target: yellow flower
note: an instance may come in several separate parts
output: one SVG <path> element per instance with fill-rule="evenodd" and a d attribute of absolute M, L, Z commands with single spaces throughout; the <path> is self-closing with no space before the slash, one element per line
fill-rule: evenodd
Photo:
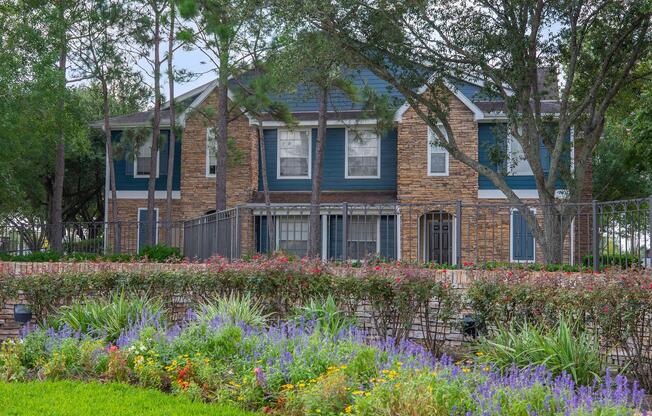
<path fill-rule="evenodd" d="M 298 387 L 301 388 L 305 387 L 305 384 L 304 383 L 300 383 L 299 382 Z"/>
<path fill-rule="evenodd" d="M 380 378 L 379 378 L 376 380 L 378 383 L 382 383 L 386 382 L 386 379 Z"/>
<path fill-rule="evenodd" d="M 385 369 L 381 371 L 383 374 L 388 374 L 390 371 L 386 369 Z"/>
<path fill-rule="evenodd" d="M 342 365 L 341 364 L 340 369 L 346 369 L 347 367 L 347 365 Z"/>
<path fill-rule="evenodd" d="M 366 392 L 358 390 L 351 393 L 354 395 L 362 395 Z"/>
<path fill-rule="evenodd" d="M 291 390 L 295 387 L 291 384 L 286 384 L 282 386 L 282 388 L 287 390 Z"/>
<path fill-rule="evenodd" d="M 490 368 L 491 367 L 488 366 L 484 367 L 484 370 L 487 372 L 491 371 L 490 370 Z"/>
<path fill-rule="evenodd" d="M 371 395 L 370 392 L 366 392 L 363 394 L 367 397 L 369 397 Z"/>
<path fill-rule="evenodd" d="M 350 405 L 345 408 L 345 413 L 350 414 L 352 411 L 352 406 Z"/>
<path fill-rule="evenodd" d="M 476 351 L 476 356 L 480 357 L 484 355 L 484 353 L 480 351 L 478 351 L 477 353 Z"/>
<path fill-rule="evenodd" d="M 462 371 L 465 373 L 469 373 L 470 371 L 470 369 L 465 367 L 464 369 L 463 367 Z"/>

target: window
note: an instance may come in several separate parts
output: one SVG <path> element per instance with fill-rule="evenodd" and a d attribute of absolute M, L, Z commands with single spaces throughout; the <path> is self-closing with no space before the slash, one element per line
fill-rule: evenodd
<path fill-rule="evenodd" d="M 150 157 L 152 145 L 152 137 L 151 134 L 148 138 L 137 151 L 134 160 L 134 177 L 138 178 L 142 178 L 149 177 L 151 169 L 151 161 Z M 157 164 L 157 168 L 156 177 L 160 176 L 159 175 L 160 169 L 160 151 L 156 151 Z"/>
<path fill-rule="evenodd" d="M 447 150 L 437 144 L 438 139 L 433 131 L 429 127 L 428 132 L 428 176 L 449 176 L 449 154 Z M 441 127 L 440 130 L 447 139 L 447 134 Z"/>
<path fill-rule="evenodd" d="M 347 130 L 346 141 L 346 178 L 380 178 L 380 140 L 377 133 L 373 130 L 369 129 L 364 129 L 360 130 Z"/>
<path fill-rule="evenodd" d="M 206 131 L 206 177 L 215 177 L 216 173 L 216 163 L 217 144 L 213 128 L 207 128 Z"/>
<path fill-rule="evenodd" d="M 508 145 L 508 154 L 509 174 L 513 176 L 528 176 L 533 174 L 532 170 L 525 156 L 524 151 L 520 143 L 510 134 L 508 137 L 507 147 Z"/>
<path fill-rule="evenodd" d="M 377 245 L 378 217 L 367 217 L 357 218 L 354 216 L 349 221 L 348 225 L 349 229 L 348 231 L 347 252 L 350 259 L 364 259 L 377 253 Z"/>
<path fill-rule="evenodd" d="M 295 216 L 289 216 L 278 219 L 277 229 L 278 241 L 277 247 L 282 250 L 286 251 L 300 257 L 307 255 L 309 223 L 307 217 Z"/>
<path fill-rule="evenodd" d="M 535 262 L 535 243 L 533 235 L 525 219 L 517 209 L 513 209 L 511 212 L 510 225 L 511 232 L 510 239 L 510 261 L 515 262 Z"/>
<path fill-rule="evenodd" d="M 311 130 L 299 130 L 293 131 L 278 129 L 278 178 L 291 179 L 310 179 L 311 140 Z"/>

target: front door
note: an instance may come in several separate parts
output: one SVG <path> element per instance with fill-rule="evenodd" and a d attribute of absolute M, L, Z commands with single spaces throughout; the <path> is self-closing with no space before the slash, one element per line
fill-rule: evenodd
<path fill-rule="evenodd" d="M 452 218 L 449 213 L 441 213 L 437 212 L 427 214 L 425 219 L 426 229 L 426 241 L 425 254 L 426 260 L 440 264 L 452 264 L 453 260 L 452 251 L 452 231 L 453 227 Z"/>

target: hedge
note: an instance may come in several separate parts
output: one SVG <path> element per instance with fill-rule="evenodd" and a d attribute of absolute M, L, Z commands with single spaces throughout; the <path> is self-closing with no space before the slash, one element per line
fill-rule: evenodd
<path fill-rule="evenodd" d="M 593 274 L 567 274 L 510 272 L 477 273 L 467 292 L 471 308 L 487 330 L 523 320 L 542 325 L 554 325 L 562 314 L 577 323 L 578 330 L 591 331 L 599 340 L 605 351 L 643 383 L 646 389 L 652 390 L 652 272 L 648 270 L 612 270 L 605 273 Z"/>
<path fill-rule="evenodd" d="M 234 292 L 249 294 L 263 303 L 269 312 L 280 318 L 292 313 L 295 308 L 312 300 L 333 296 L 341 307 L 353 315 L 362 304 L 367 306 L 375 335 L 400 341 L 407 338 L 415 323 L 427 345 L 433 352 L 438 352 L 444 340 L 442 333 L 450 330 L 450 322 L 459 312 L 462 303 L 459 292 L 451 285 L 448 273 L 399 265 L 371 265 L 363 267 L 330 267 L 318 262 L 304 260 L 292 261 L 283 256 L 236 263 L 219 262 L 211 264 L 204 270 L 157 271 L 141 272 L 103 271 L 89 273 L 38 274 L 21 276 L 7 275 L 0 277 L 0 301 L 16 298 L 20 292 L 31 306 L 35 316 L 39 321 L 62 305 L 89 296 L 106 296 L 117 291 L 142 294 L 158 297 L 171 309 L 188 301 L 193 302 Z"/>

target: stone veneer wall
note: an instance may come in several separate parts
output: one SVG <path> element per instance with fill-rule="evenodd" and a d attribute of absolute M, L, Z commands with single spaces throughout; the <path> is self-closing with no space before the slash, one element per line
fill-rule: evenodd
<path fill-rule="evenodd" d="M 401 218 L 401 251 L 402 259 L 416 260 L 421 258 L 418 248 L 419 217 L 425 213 L 441 211 L 455 215 L 455 200 L 467 203 L 477 203 L 478 175 L 474 170 L 449 156 L 449 176 L 428 176 L 428 126 L 411 107 L 404 114 L 398 129 L 397 160 L 397 198 L 399 203 L 423 204 L 410 209 L 402 209 Z M 477 158 L 478 152 L 478 129 L 472 113 L 458 98 L 450 96 L 450 124 L 460 148 L 467 154 Z M 432 204 L 432 201 L 450 201 L 450 204 Z M 467 257 L 469 252 L 462 252 L 463 257 Z"/>

